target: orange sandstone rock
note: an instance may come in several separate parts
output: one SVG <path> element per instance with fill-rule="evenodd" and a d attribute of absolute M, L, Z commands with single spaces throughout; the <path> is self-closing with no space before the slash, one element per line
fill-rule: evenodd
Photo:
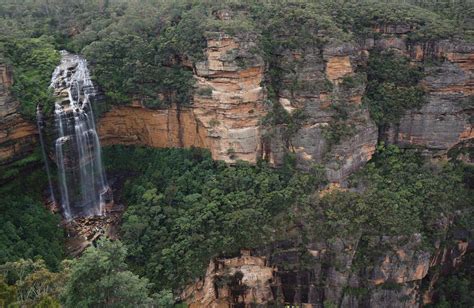
<path fill-rule="evenodd" d="M 13 161 L 21 158 L 26 154 L 30 153 L 36 143 L 37 131 L 35 125 L 23 119 L 19 113 L 19 102 L 12 97 L 10 91 L 13 81 L 10 69 L 5 64 L 0 64 L 0 165 L 9 163 Z"/>
<path fill-rule="evenodd" d="M 151 110 L 139 107 L 115 107 L 102 118 L 99 123 L 99 131 L 103 144 L 138 144 L 156 147 L 189 147 L 193 146 L 207 148 L 211 151 L 213 158 L 230 162 L 234 162 L 238 159 L 255 162 L 261 150 L 259 121 L 266 113 L 263 103 L 264 94 L 261 86 L 264 70 L 264 64 L 261 58 L 248 52 L 252 45 L 252 38 L 234 38 L 221 33 L 213 33 L 208 42 L 205 61 L 196 63 L 195 75 L 197 90 L 194 95 L 192 106 L 179 108 L 174 106 L 167 109 Z M 237 56 L 246 58 L 250 64 L 243 66 L 237 63 Z M 199 90 L 206 90 L 209 94 L 201 95 Z"/>
<path fill-rule="evenodd" d="M 339 79 L 345 76 L 353 73 L 352 67 L 349 56 L 335 56 L 329 58 L 327 63 L 326 66 L 326 72 L 327 78 L 333 82 L 337 83 Z"/>

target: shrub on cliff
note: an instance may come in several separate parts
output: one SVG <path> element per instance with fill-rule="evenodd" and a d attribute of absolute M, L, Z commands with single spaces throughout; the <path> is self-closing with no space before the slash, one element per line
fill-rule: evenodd
<path fill-rule="evenodd" d="M 29 119 L 35 119 L 36 115 L 36 106 L 40 104 L 44 105 L 44 111 L 47 112 L 53 109 L 53 100 L 49 86 L 52 73 L 59 62 L 60 57 L 53 43 L 53 38 L 43 36 L 39 38 L 23 38 L 0 41 L 0 46 L 3 50 L 4 55 L 13 67 L 13 82 L 12 91 L 14 95 L 21 103 L 21 113 Z"/>
<path fill-rule="evenodd" d="M 392 123 L 397 123 L 403 115 L 405 110 L 418 108 L 422 106 L 425 101 L 424 96 L 424 92 L 419 83 L 423 76 L 422 67 L 411 64 L 408 58 L 397 54 L 393 52 L 387 52 L 375 51 L 370 53 L 367 69 L 368 84 L 366 90 L 363 100 L 364 104 L 367 104 L 372 118 L 378 125 L 383 126 Z"/>

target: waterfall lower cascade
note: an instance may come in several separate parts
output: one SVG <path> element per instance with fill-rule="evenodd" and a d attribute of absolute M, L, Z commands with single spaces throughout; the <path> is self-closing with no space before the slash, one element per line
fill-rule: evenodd
<path fill-rule="evenodd" d="M 55 111 L 56 138 L 54 142 L 55 158 L 58 171 L 58 182 L 61 206 L 63 210 L 64 216 L 67 220 L 81 216 L 93 216 L 105 214 L 105 204 L 110 195 L 110 190 L 108 186 L 102 164 L 100 144 L 96 128 L 92 105 L 96 97 L 96 91 L 91 80 L 87 65 L 87 61 L 79 56 L 62 51 L 60 64 L 53 73 L 51 84 L 56 98 Z"/>

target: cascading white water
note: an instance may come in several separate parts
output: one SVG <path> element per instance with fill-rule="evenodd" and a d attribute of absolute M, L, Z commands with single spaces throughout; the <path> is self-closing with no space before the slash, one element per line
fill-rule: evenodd
<path fill-rule="evenodd" d="M 42 112 L 40 104 L 39 106 L 38 104 L 36 113 L 37 117 L 37 126 L 39 134 L 40 144 L 42 152 L 43 159 L 45 164 L 46 173 L 47 173 L 50 198 L 50 201 L 54 204 L 56 204 L 55 196 L 54 192 L 51 178 L 51 174 L 49 166 L 48 158 L 46 150 L 45 143 L 43 135 L 43 131 L 44 121 Z"/>
<path fill-rule="evenodd" d="M 92 83 L 87 66 L 87 61 L 79 56 L 62 51 L 60 64 L 53 73 L 51 85 L 57 98 L 55 105 L 55 118 L 57 134 L 55 141 L 55 154 L 58 171 L 58 183 L 61 196 L 61 204 L 65 218 L 69 220 L 75 217 L 84 216 L 103 215 L 105 211 L 104 206 L 109 190 L 102 165 L 100 144 L 96 129 L 92 105 L 96 96 L 96 91 Z"/>

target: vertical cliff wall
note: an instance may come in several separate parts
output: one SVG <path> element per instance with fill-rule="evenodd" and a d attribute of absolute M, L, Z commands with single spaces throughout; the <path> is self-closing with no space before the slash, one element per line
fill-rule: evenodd
<path fill-rule="evenodd" d="M 297 76 L 284 76 L 288 85 L 295 77 L 304 85 L 297 91 L 282 90 L 278 101 L 290 112 L 299 108 L 304 109 L 307 119 L 301 128 L 291 140 L 291 149 L 287 148 L 278 132 L 279 128 L 271 140 L 262 138 L 263 133 L 268 133 L 269 129 L 262 126 L 261 122 L 270 107 L 265 104 L 266 92 L 262 86 L 265 70 L 263 59 L 251 50 L 256 48 L 256 37 L 248 34 L 234 37 L 221 33 L 209 33 L 205 61 L 195 64 L 196 87 L 192 105 L 178 108 L 174 106 L 163 110 L 153 110 L 142 108 L 138 103 L 134 106 L 115 107 L 100 120 L 99 131 L 103 144 L 138 144 L 159 147 L 204 147 L 210 150 L 214 158 L 230 162 L 240 159 L 252 162 L 263 156 L 276 165 L 281 164 L 286 151 L 296 152 L 300 168 L 309 168 L 316 163 L 327 164 L 328 176 L 335 180 L 343 178 L 369 160 L 374 151 L 377 138 L 377 128 L 369 118 L 367 110 L 361 106 L 362 86 L 347 90 L 338 85 L 344 76 L 354 76 L 355 69 L 364 57 L 363 51 L 350 45 L 330 46 L 323 53 L 319 50 L 295 52 L 286 51 L 281 57 L 281 66 L 295 66 Z M 351 138 L 329 149 L 323 132 L 334 116 L 334 97 L 349 99 L 351 106 L 351 114 L 354 133 Z M 331 89 L 325 89 L 329 82 Z"/>
<path fill-rule="evenodd" d="M 304 307 L 324 307 L 328 306 L 347 307 L 420 307 L 421 303 L 426 304 L 431 303 L 432 287 L 441 268 L 445 269 L 457 266 L 468 251 L 468 243 L 463 240 L 456 241 L 452 247 L 439 248 L 435 251 L 428 251 L 423 247 L 421 234 L 415 234 L 411 236 L 374 236 L 371 240 L 371 248 L 364 247 L 357 235 L 325 241 L 311 241 L 304 247 L 296 245 L 297 239 L 278 242 L 258 251 L 245 251 L 238 257 L 212 260 L 204 277 L 195 283 L 188 286 L 180 296 L 192 307 L 224 307 L 236 305 L 249 308 L 253 304 L 269 305 L 282 304 L 302 305 Z"/>
<path fill-rule="evenodd" d="M 281 165 L 288 153 L 295 156 L 298 168 L 308 170 L 316 164 L 323 165 L 330 182 L 340 182 L 372 158 L 378 139 L 398 145 L 420 147 L 432 154 L 441 154 L 464 141 L 472 139 L 473 89 L 474 45 L 466 42 L 447 40 L 414 44 L 408 39 L 412 28 L 401 25 L 389 25 L 375 29 L 378 34 L 376 38 L 344 43 L 333 39 L 319 47 L 304 46 L 279 50 L 272 63 L 265 63 L 257 51 L 259 37 L 247 33 L 232 36 L 219 32 L 207 34 L 206 60 L 192 65 L 196 82 L 192 102 L 187 106 L 156 110 L 146 109 L 139 105 L 115 107 L 100 120 L 99 130 L 103 144 L 138 144 L 159 147 L 204 147 L 210 150 L 214 159 L 234 162 L 239 159 L 254 162 L 262 156 L 275 165 Z M 426 103 L 419 109 L 407 109 L 399 122 L 380 132 L 371 118 L 367 107 L 362 102 L 368 80 L 365 71 L 369 54 L 375 50 L 393 50 L 411 58 L 414 63 L 423 61 L 425 75 L 422 84 L 426 92 Z M 265 86 L 270 68 L 281 71 L 276 100 L 289 114 L 298 113 L 301 117 L 298 127 L 289 133 L 288 124 L 264 125 L 264 120 L 271 107 Z"/>
<path fill-rule="evenodd" d="M 221 33 L 210 33 L 208 38 L 205 61 L 195 64 L 196 88 L 191 106 L 179 107 L 174 106 L 167 109 L 153 110 L 142 108 L 138 103 L 134 106 L 116 107 L 104 115 L 99 124 L 99 134 L 104 145 L 117 144 L 137 144 L 158 147 L 204 147 L 210 150 L 214 159 L 233 162 L 239 159 L 255 163 L 260 153 L 260 130 L 259 122 L 265 113 L 263 101 L 263 89 L 260 84 L 263 78 L 264 64 L 260 56 L 248 52 L 255 44 L 255 38 L 251 36 L 231 37 Z"/>
<path fill-rule="evenodd" d="M 9 164 L 24 157 L 32 152 L 37 142 L 37 131 L 35 125 L 24 120 L 19 113 L 19 102 L 13 98 L 10 89 L 13 83 L 12 72 L 10 68 L 5 63 L 0 63 L 0 166 L 4 166 Z"/>
<path fill-rule="evenodd" d="M 388 132 L 386 137 L 389 142 L 404 146 L 415 146 L 425 148 L 435 154 L 442 154 L 463 141 L 474 138 L 473 124 L 474 104 L 474 45 L 465 42 L 445 40 L 431 44 L 410 46 L 402 40 L 397 49 L 412 57 L 413 61 L 434 61 L 433 65 L 425 65 L 425 77 L 422 82 L 426 92 L 426 103 L 420 110 L 408 110 L 398 125 L 393 125 Z"/>
<path fill-rule="evenodd" d="M 284 153 L 293 152 L 296 156 L 297 164 L 300 168 L 308 170 L 313 164 L 320 164 L 325 166 L 329 181 L 339 181 L 360 167 L 372 157 L 377 141 L 377 128 L 375 124 L 370 118 L 367 108 L 361 105 L 361 100 L 365 87 L 364 83 L 355 83 L 349 86 L 344 82 L 345 78 L 356 78 L 356 71 L 366 60 L 366 52 L 360 47 L 352 44 L 333 42 L 321 48 L 303 48 L 296 50 L 285 50 L 279 57 L 280 61 L 277 65 L 284 73 L 282 77 L 282 87 L 279 91 L 279 102 L 289 112 L 300 111 L 304 117 L 301 126 L 287 142 L 281 132 L 284 126 L 279 127 L 276 138 L 271 138 L 266 153 L 274 164 L 278 165 L 282 164 Z M 343 127 L 348 132 L 335 141 L 336 136 Z"/>

